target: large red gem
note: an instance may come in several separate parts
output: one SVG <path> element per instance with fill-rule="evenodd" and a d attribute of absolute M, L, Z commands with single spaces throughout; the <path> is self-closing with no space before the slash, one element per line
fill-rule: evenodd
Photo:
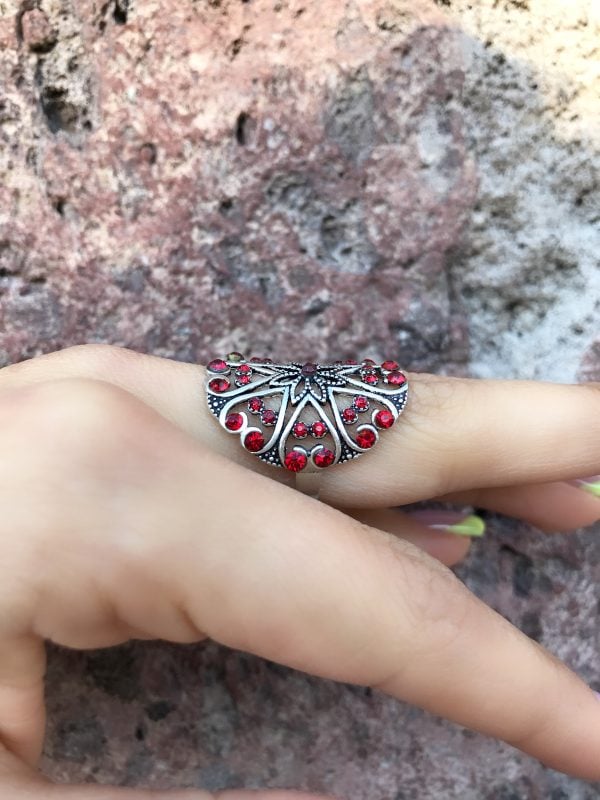
<path fill-rule="evenodd" d="M 264 403 L 262 399 L 257 397 L 252 397 L 248 402 L 248 409 L 253 413 L 260 413 L 264 407 Z"/>
<path fill-rule="evenodd" d="M 387 380 L 389 384 L 396 386 L 402 386 L 406 381 L 406 377 L 402 372 L 396 371 L 391 371 L 387 376 Z"/>
<path fill-rule="evenodd" d="M 294 424 L 293 429 L 293 435 L 297 438 L 301 439 L 306 437 L 309 432 L 309 427 L 303 422 L 299 421 Z"/>
<path fill-rule="evenodd" d="M 261 417 L 263 424 L 271 426 L 276 424 L 277 418 L 277 413 L 273 410 L 269 409 L 265 409 L 262 413 Z"/>
<path fill-rule="evenodd" d="M 311 424 L 311 433 L 313 437 L 317 438 L 321 438 L 326 435 L 328 429 L 326 423 L 322 421 L 317 421 Z"/>
<path fill-rule="evenodd" d="M 343 409 L 342 414 L 343 421 L 347 424 L 351 424 L 356 422 L 358 416 L 356 411 L 353 407 L 350 407 Z"/>
<path fill-rule="evenodd" d="M 314 462 L 317 467 L 324 468 L 330 466 L 334 462 L 335 458 L 334 452 L 327 448 L 323 448 L 315 454 L 313 458 Z"/>
<path fill-rule="evenodd" d="M 236 380 L 236 384 L 240 386 L 247 385 L 251 380 L 251 376 L 246 374 L 240 374 L 242 375 L 237 375 Z"/>
<path fill-rule="evenodd" d="M 381 409 L 375 416 L 375 422 L 378 427 L 386 429 L 391 427 L 395 421 L 394 415 L 390 411 L 386 409 Z"/>
<path fill-rule="evenodd" d="M 234 412 L 227 415 L 225 419 L 225 426 L 228 430 L 233 431 L 238 431 L 242 426 L 244 421 L 243 416 L 239 413 Z"/>
<path fill-rule="evenodd" d="M 224 373 L 229 371 L 229 367 L 226 362 L 222 359 L 217 358 L 209 362 L 207 369 L 212 372 Z"/>
<path fill-rule="evenodd" d="M 292 450 L 285 455 L 284 464 L 287 469 L 294 472 L 298 472 L 302 470 L 306 467 L 308 459 L 304 453 L 294 450 Z"/>
<path fill-rule="evenodd" d="M 227 391 L 230 387 L 230 383 L 227 379 L 223 378 L 214 378 L 209 381 L 208 387 L 211 391 L 219 393 Z"/>
<path fill-rule="evenodd" d="M 360 448 L 367 449 L 372 447 L 375 443 L 377 438 L 375 432 L 372 430 L 367 428 L 359 432 L 356 438 L 356 441 Z"/>
<path fill-rule="evenodd" d="M 362 395 L 359 395 L 354 398 L 353 405 L 356 410 L 361 411 L 366 411 L 369 407 L 369 403 L 368 398 Z"/>
<path fill-rule="evenodd" d="M 251 452 L 257 452 L 261 450 L 264 446 L 265 442 L 264 438 L 260 432 L 256 431 L 250 431 L 244 439 L 244 444 L 245 448 Z"/>
<path fill-rule="evenodd" d="M 398 370 L 399 366 L 397 362 L 392 360 L 387 360 L 383 362 L 382 363 L 382 369 L 389 371 Z"/>

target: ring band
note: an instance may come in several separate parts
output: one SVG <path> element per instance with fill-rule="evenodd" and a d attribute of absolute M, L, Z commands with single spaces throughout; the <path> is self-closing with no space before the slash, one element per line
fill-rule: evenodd
<path fill-rule="evenodd" d="M 296 487 L 307 494 L 318 496 L 319 475 L 324 469 L 350 461 L 375 447 L 382 431 L 391 428 L 406 405 L 409 381 L 396 362 L 388 359 L 377 365 L 372 359 L 337 361 L 326 364 L 292 362 L 278 365 L 268 358 L 253 357 L 246 360 L 241 353 L 232 352 L 223 358 L 216 358 L 207 363 L 206 396 L 209 409 L 226 432 L 239 435 L 242 446 L 267 464 L 284 468 L 296 474 Z"/>

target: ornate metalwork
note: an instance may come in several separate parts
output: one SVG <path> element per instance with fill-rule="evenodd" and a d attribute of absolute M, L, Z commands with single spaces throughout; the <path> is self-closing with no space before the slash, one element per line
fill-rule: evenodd
<path fill-rule="evenodd" d="M 231 353 L 223 359 L 214 359 L 207 367 L 206 395 L 209 409 L 226 431 L 238 434 L 243 445 L 266 463 L 299 472 L 303 470 L 314 471 L 356 458 L 371 449 L 379 439 L 381 432 L 392 426 L 402 411 L 407 401 L 408 383 L 405 375 L 392 360 L 377 364 L 367 359 L 360 363 L 339 361 L 329 364 L 301 363 L 273 364 L 270 359 L 245 359 L 240 353 Z"/>

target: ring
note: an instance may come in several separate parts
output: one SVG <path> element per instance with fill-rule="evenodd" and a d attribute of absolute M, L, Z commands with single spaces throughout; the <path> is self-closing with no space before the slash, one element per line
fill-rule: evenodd
<path fill-rule="evenodd" d="M 247 359 L 239 352 L 231 352 L 223 358 L 215 358 L 207 364 L 206 396 L 209 409 L 225 431 L 239 436 L 243 447 L 269 465 L 286 468 L 296 475 L 296 488 L 314 496 L 318 495 L 319 474 L 324 469 L 351 461 L 375 447 L 382 431 L 391 428 L 406 405 L 408 393 L 408 380 L 396 361 L 384 360 L 380 365 L 371 359 L 338 361 L 325 364 L 311 362 L 278 364 L 269 358 L 255 357 Z"/>

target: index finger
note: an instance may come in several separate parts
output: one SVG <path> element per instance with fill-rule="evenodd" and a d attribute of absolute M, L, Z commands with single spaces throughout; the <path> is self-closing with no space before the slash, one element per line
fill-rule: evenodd
<path fill-rule="evenodd" d="M 407 372 L 410 383 L 409 401 L 403 414 L 368 456 L 320 474 L 320 499 L 341 507 L 377 507 L 407 503 L 464 489 L 564 480 L 600 473 L 600 384 L 568 385 L 531 381 L 462 379 Z M 207 408 L 204 395 L 204 372 L 202 367 L 141 354 L 107 345 L 79 346 L 0 370 L 0 390 L 61 377 L 84 377 L 104 380 L 127 390 L 212 449 L 249 468 L 286 483 L 293 480 L 286 470 L 271 468 L 243 449 L 234 436 L 224 435 Z"/>

